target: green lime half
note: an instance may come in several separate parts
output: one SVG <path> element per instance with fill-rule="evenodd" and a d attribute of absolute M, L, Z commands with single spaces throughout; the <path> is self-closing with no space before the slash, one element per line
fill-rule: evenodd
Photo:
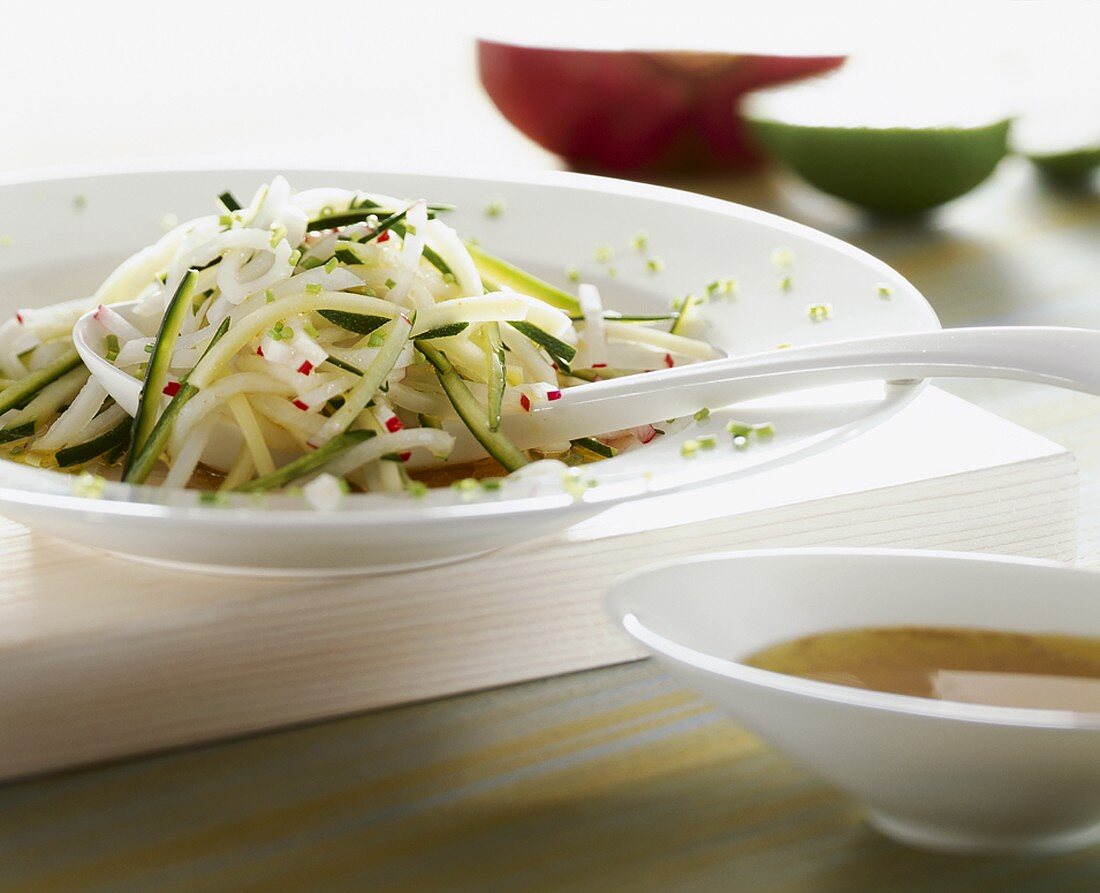
<path fill-rule="evenodd" d="M 1044 174 L 1058 180 L 1081 180 L 1100 167 L 1100 124 L 1093 115 L 1082 115 L 1078 109 L 1048 107 L 1040 111 L 1034 111 L 1021 117 L 1014 127 L 1012 135 L 1012 149 L 1025 156 Z"/>
<path fill-rule="evenodd" d="M 1007 114 L 965 115 L 938 109 L 929 97 L 903 91 L 893 92 L 887 83 L 853 85 L 837 76 L 754 94 L 746 104 L 745 113 L 757 138 L 771 154 L 819 189 L 873 211 L 894 214 L 915 213 L 930 209 L 965 194 L 987 178 L 1006 154 L 1011 117 Z M 905 96 L 918 98 L 907 103 Z"/>

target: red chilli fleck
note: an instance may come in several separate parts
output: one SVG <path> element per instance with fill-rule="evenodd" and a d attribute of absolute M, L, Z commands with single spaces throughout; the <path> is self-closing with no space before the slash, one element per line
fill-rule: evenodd
<path fill-rule="evenodd" d="M 673 359 L 669 353 L 666 353 L 664 357 L 664 362 L 667 367 L 671 368 L 675 365 Z"/>
<path fill-rule="evenodd" d="M 530 412 L 531 408 L 531 402 L 529 398 L 526 394 L 520 394 L 520 404 L 524 411 Z"/>
<path fill-rule="evenodd" d="M 403 425 L 400 419 L 395 415 L 388 418 L 385 422 L 385 427 L 388 432 L 395 433 L 403 429 Z"/>
<path fill-rule="evenodd" d="M 303 411 L 307 411 L 309 408 L 308 404 L 299 399 L 292 400 L 294 406 Z"/>
<path fill-rule="evenodd" d="M 168 381 L 162 390 L 164 394 L 170 397 L 174 397 L 179 391 L 181 386 L 178 381 Z"/>
<path fill-rule="evenodd" d="M 301 374 L 308 376 L 311 372 L 313 368 L 313 364 L 310 361 L 306 360 L 298 367 L 297 371 Z"/>
<path fill-rule="evenodd" d="M 256 352 L 256 356 L 257 355 L 261 357 L 264 357 L 264 354 L 262 350 L 262 346 L 257 346 Z"/>
<path fill-rule="evenodd" d="M 407 462 L 411 457 L 411 452 L 404 452 L 400 454 L 399 453 L 399 457 L 402 462 Z"/>
<path fill-rule="evenodd" d="M 22 325 L 24 322 L 23 316 L 20 312 L 16 312 L 15 315 L 16 322 Z M 98 310 L 94 318 L 98 318 Z"/>
<path fill-rule="evenodd" d="M 607 363 L 593 363 L 590 368 L 605 368 L 607 367 Z"/>
<path fill-rule="evenodd" d="M 377 237 L 376 241 L 380 243 L 386 242 L 390 238 L 390 234 L 388 230 L 384 231 Z"/>
<path fill-rule="evenodd" d="M 562 395 L 562 391 L 559 389 L 552 389 L 547 392 L 547 401 L 555 401 L 561 399 Z"/>

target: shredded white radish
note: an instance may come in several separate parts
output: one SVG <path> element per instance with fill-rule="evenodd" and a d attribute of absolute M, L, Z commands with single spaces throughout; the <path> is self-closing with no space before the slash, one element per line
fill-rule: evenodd
<path fill-rule="evenodd" d="M 34 446 L 35 451 L 52 452 L 71 444 L 98 413 L 107 396 L 107 392 L 97 380 L 89 377 L 73 401 L 41 438 L 37 440 Z"/>
<path fill-rule="evenodd" d="M 607 365 L 607 332 L 603 318 L 603 307 L 598 290 L 593 284 L 583 283 L 578 288 L 578 297 L 585 325 L 585 330 L 581 343 L 580 356 L 577 360 L 577 366 L 597 367 Z"/>

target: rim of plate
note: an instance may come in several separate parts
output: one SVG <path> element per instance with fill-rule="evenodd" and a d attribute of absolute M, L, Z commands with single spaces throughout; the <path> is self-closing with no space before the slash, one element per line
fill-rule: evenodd
<path fill-rule="evenodd" d="M 857 419 L 809 437 L 771 459 L 745 467 L 715 465 L 711 468 L 625 472 L 598 462 L 585 467 L 585 477 L 600 479 L 598 485 L 573 494 L 564 490 L 560 473 L 551 492 L 536 477 L 520 492 L 478 492 L 472 495 L 438 487 L 416 501 L 403 494 L 347 494 L 335 510 L 317 509 L 297 495 L 263 494 L 262 501 L 239 494 L 217 504 L 202 504 L 198 491 L 168 491 L 158 487 L 105 481 L 100 495 L 81 495 L 69 491 L 73 477 L 0 459 L 0 500 L 45 508 L 152 519 L 167 518 L 207 522 L 216 516 L 223 523 L 254 523 L 258 514 L 270 523 L 301 523 L 303 513 L 324 526 L 375 521 L 393 523 L 535 513 L 609 505 L 630 499 L 671 492 L 708 482 L 732 479 L 791 462 L 845 441 L 880 424 L 914 399 L 927 383 L 923 380 L 889 386 L 880 406 Z M 77 165 L 40 168 L 0 175 L 0 187 L 117 177 L 183 174 L 332 173 L 371 177 L 405 176 L 555 187 L 576 191 L 627 196 L 724 214 L 807 238 L 892 277 L 907 286 L 932 328 L 941 328 L 934 310 L 917 288 L 882 260 L 836 237 L 772 213 L 722 199 L 678 189 L 596 175 L 554 170 L 504 171 L 471 168 L 458 172 L 432 167 L 390 167 L 370 169 L 347 163 L 318 164 L 315 160 L 273 159 L 271 163 L 229 159 L 137 159 L 130 163 Z M 507 489 L 516 490 L 520 482 L 508 480 Z"/>

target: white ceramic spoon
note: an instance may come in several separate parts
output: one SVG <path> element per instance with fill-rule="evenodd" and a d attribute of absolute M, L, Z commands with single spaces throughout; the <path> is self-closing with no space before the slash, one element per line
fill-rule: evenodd
<path fill-rule="evenodd" d="M 744 356 L 729 357 L 582 385 L 564 390 L 560 399 L 533 407 L 530 413 L 504 417 L 501 429 L 520 449 L 633 427 L 659 420 L 688 416 L 704 406 L 713 408 L 793 390 L 863 381 L 956 377 L 1001 378 L 1043 383 L 1100 395 L 1100 331 L 1051 327 L 976 327 L 900 334 L 832 342 Z M 74 345 L 90 371 L 124 410 L 135 413 L 141 384 L 106 361 L 94 348 L 103 338 L 88 312 L 73 328 Z M 241 441 L 227 424 L 213 437 L 203 460 L 219 469 L 231 464 Z M 483 455 L 481 448 L 457 421 L 446 426 L 458 439 L 450 461 L 467 461 Z"/>

